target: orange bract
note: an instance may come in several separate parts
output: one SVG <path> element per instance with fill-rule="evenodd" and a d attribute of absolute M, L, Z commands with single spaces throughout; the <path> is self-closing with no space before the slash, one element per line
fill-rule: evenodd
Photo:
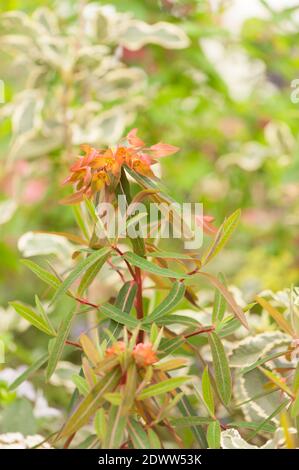
<path fill-rule="evenodd" d="M 138 343 L 135 347 L 133 351 L 133 355 L 137 365 L 142 366 L 142 367 L 151 365 L 158 361 L 158 359 L 151 343 L 149 342 L 147 343 Z"/>
<path fill-rule="evenodd" d="M 170 145 L 160 143 L 147 148 L 144 143 L 137 135 L 137 129 L 132 129 L 123 141 L 115 148 L 101 149 L 97 149 L 85 144 L 80 147 L 86 155 L 80 156 L 70 169 L 70 174 L 63 183 L 66 184 L 75 184 L 76 192 L 62 201 L 65 204 L 75 204 L 81 202 L 85 197 L 90 198 L 96 193 L 105 187 L 111 185 L 116 185 L 119 181 L 122 165 L 126 165 L 135 171 L 145 176 L 154 176 L 150 166 L 157 161 L 155 159 L 175 153 L 180 149 Z"/>

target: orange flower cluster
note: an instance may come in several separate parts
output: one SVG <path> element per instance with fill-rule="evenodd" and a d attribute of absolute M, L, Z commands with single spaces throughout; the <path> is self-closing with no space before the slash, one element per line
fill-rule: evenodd
<path fill-rule="evenodd" d="M 97 149 L 93 148 L 88 145 L 82 145 L 81 148 L 86 155 L 79 156 L 76 162 L 70 169 L 71 173 L 64 182 L 64 184 L 74 184 L 76 189 L 75 193 L 69 197 L 64 199 L 62 203 L 69 204 L 75 204 L 81 202 L 85 197 L 90 198 L 96 193 L 106 186 L 118 182 L 120 175 L 121 167 L 125 165 L 139 173 L 145 176 L 153 176 L 151 165 L 155 163 L 159 158 L 176 153 L 180 149 L 171 145 L 160 143 L 147 147 L 143 141 L 137 136 L 137 129 L 133 129 L 119 145 L 114 148 L 102 149 Z"/>
<path fill-rule="evenodd" d="M 134 348 L 132 354 L 138 366 L 143 367 L 151 365 L 158 361 L 158 359 L 151 343 L 147 342 L 148 343 L 138 343 Z M 107 357 L 120 354 L 125 351 L 126 347 L 124 341 L 118 341 L 112 347 L 107 348 L 106 353 Z"/>

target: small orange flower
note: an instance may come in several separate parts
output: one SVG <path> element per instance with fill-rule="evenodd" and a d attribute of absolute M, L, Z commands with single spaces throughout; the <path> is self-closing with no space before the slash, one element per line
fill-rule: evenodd
<path fill-rule="evenodd" d="M 117 355 L 125 351 L 126 347 L 125 343 L 123 341 L 119 341 L 115 343 L 110 347 L 106 349 L 106 356 L 110 356 Z"/>
<path fill-rule="evenodd" d="M 147 343 L 138 343 L 134 348 L 133 352 L 133 356 L 137 364 L 137 365 L 142 366 L 142 367 L 151 365 L 156 362 L 158 361 L 158 359 L 151 343 L 149 342 Z"/>
<path fill-rule="evenodd" d="M 66 204 L 73 204 L 81 202 L 86 197 L 91 198 L 93 195 L 112 183 L 117 184 L 119 179 L 122 165 L 126 165 L 141 175 L 152 177 L 153 173 L 150 166 L 155 163 L 157 158 L 170 155 L 178 151 L 178 148 L 167 144 L 159 143 L 146 149 L 144 142 L 137 136 L 137 129 L 133 129 L 128 134 L 121 144 L 115 148 L 101 149 L 96 149 L 87 145 L 82 145 L 81 148 L 85 155 L 79 156 L 76 162 L 70 169 L 71 173 L 64 182 L 64 184 L 74 184 L 77 192 L 61 201 Z"/>

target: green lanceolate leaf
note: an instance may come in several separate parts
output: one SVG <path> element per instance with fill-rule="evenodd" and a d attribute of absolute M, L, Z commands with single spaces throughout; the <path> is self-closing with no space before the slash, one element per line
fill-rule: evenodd
<path fill-rule="evenodd" d="M 110 256 L 110 250 L 107 251 L 107 252 L 96 261 L 87 269 L 82 278 L 80 284 L 78 288 L 78 294 L 80 297 L 91 284 L 97 275 L 100 271 L 102 267 Z"/>
<path fill-rule="evenodd" d="M 35 300 L 36 306 L 38 310 L 40 315 L 43 319 L 45 323 L 48 327 L 50 331 L 52 331 L 53 336 L 57 336 L 55 335 L 57 334 L 51 322 L 50 321 L 48 316 L 46 312 L 37 295 L 35 295 Z"/>
<path fill-rule="evenodd" d="M 215 412 L 214 400 L 213 395 L 212 388 L 209 375 L 208 367 L 207 366 L 204 370 L 202 377 L 202 388 L 203 398 L 206 405 L 211 415 L 214 416 Z"/>
<path fill-rule="evenodd" d="M 218 325 L 222 320 L 224 316 L 226 308 L 226 303 L 225 299 L 221 293 L 218 289 L 216 289 L 215 294 L 213 307 L 212 318 L 212 323 Z M 218 277 L 220 281 L 224 285 L 225 285 L 225 281 L 223 276 L 221 273 Z"/>
<path fill-rule="evenodd" d="M 78 374 L 74 374 L 71 379 L 76 386 L 80 394 L 84 396 L 87 396 L 89 392 L 89 387 L 87 382 L 83 377 Z"/>
<path fill-rule="evenodd" d="M 174 377 L 158 383 L 150 386 L 144 389 L 137 397 L 138 400 L 142 400 L 156 396 L 165 393 L 172 391 L 176 388 L 179 387 L 191 379 L 191 377 L 189 376 L 184 376 L 180 377 Z"/>
<path fill-rule="evenodd" d="M 49 359 L 46 374 L 46 378 L 48 381 L 55 370 L 57 364 L 62 354 L 66 340 L 70 331 L 72 321 L 74 317 L 75 313 L 75 308 L 72 308 L 65 316 L 62 321 L 59 327 L 58 331 L 57 336 L 53 342 L 49 355 Z"/>
<path fill-rule="evenodd" d="M 100 441 L 103 442 L 106 437 L 107 431 L 107 423 L 105 414 L 105 410 L 102 408 L 96 412 L 94 420 L 94 427 L 97 435 Z"/>
<path fill-rule="evenodd" d="M 145 320 L 144 323 L 151 323 L 155 322 L 159 323 L 159 320 L 165 316 L 169 312 L 175 308 L 184 296 L 185 291 L 185 287 L 182 282 L 176 281 L 173 285 L 169 293 L 166 297 L 153 311 Z"/>
<path fill-rule="evenodd" d="M 124 258 L 131 264 L 145 271 L 159 276 L 171 278 L 180 279 L 187 278 L 188 276 L 187 274 L 182 272 L 178 272 L 165 268 L 160 267 L 153 263 L 131 252 L 124 253 Z"/>
<path fill-rule="evenodd" d="M 214 421 L 208 425 L 207 434 L 207 439 L 209 446 L 209 448 L 214 449 L 219 449 L 220 447 L 221 429 L 219 421 L 216 420 Z"/>
<path fill-rule="evenodd" d="M 123 312 L 130 313 L 132 309 L 136 295 L 137 289 L 137 284 L 133 281 L 128 281 L 122 286 L 121 290 L 120 290 L 115 302 L 115 306 L 121 310 Z"/>
<path fill-rule="evenodd" d="M 212 285 L 218 289 L 223 296 L 227 302 L 231 309 L 234 314 L 245 327 L 245 328 L 249 329 L 247 321 L 243 311 L 237 304 L 232 295 L 226 288 L 217 278 L 210 274 L 205 272 L 200 272 L 196 275 L 206 277 Z"/>
<path fill-rule="evenodd" d="M 172 418 L 171 417 L 170 422 L 174 427 L 183 428 L 195 426 L 208 424 L 214 421 L 213 420 L 213 419 L 208 417 L 190 416 L 186 416 L 188 417 L 176 418 Z"/>
<path fill-rule="evenodd" d="M 211 350 L 213 360 L 213 364 L 215 373 L 215 379 L 218 392 L 221 399 L 225 405 L 228 405 L 230 401 L 232 392 L 232 384 L 231 375 L 227 358 L 222 344 L 219 338 L 216 333 L 213 332 L 209 334 L 209 342 Z"/>
<path fill-rule="evenodd" d="M 171 338 L 169 339 L 163 338 L 160 344 L 159 349 L 159 355 L 160 359 L 169 355 L 170 354 L 174 353 L 179 347 L 183 345 L 184 341 L 184 339 L 180 337 L 176 337 L 178 338 Z"/>
<path fill-rule="evenodd" d="M 238 209 L 225 220 L 219 229 L 212 244 L 204 255 L 202 260 L 202 264 L 205 265 L 215 257 L 224 247 L 227 243 L 231 237 L 239 222 L 240 217 L 241 213 L 240 209 Z"/>
<path fill-rule="evenodd" d="M 229 426 L 235 428 L 240 428 L 251 429 L 255 430 L 256 429 L 261 425 L 261 421 L 254 422 L 238 421 L 237 422 L 233 422 L 229 423 Z M 263 424 L 262 428 L 260 428 L 261 431 L 273 433 L 276 429 L 275 425 L 271 423 L 265 423 L 267 424 Z"/>
<path fill-rule="evenodd" d="M 135 362 L 128 367 L 125 387 L 124 390 L 124 394 L 122 402 L 122 414 L 128 414 L 129 412 L 132 408 L 134 404 L 136 394 L 137 382 L 137 370 Z"/>
<path fill-rule="evenodd" d="M 121 310 L 113 305 L 112 305 L 108 303 L 102 305 L 99 309 L 99 311 L 109 318 L 115 321 L 116 322 L 126 326 L 130 329 L 133 329 L 137 327 L 139 323 L 136 319 Z"/>
<path fill-rule="evenodd" d="M 96 251 L 79 262 L 75 268 L 71 272 L 59 287 L 56 292 L 52 300 L 52 303 L 56 301 L 62 295 L 67 292 L 73 283 L 88 269 L 96 263 L 100 261 L 101 259 L 106 257 L 110 251 L 110 248 L 106 247 Z"/>
<path fill-rule="evenodd" d="M 157 252 L 152 252 L 147 255 L 153 258 L 169 259 L 174 260 L 185 260 L 194 261 L 198 262 L 199 260 L 197 258 L 193 258 L 193 257 L 187 254 L 174 252 L 160 251 L 155 251 Z"/>
<path fill-rule="evenodd" d="M 291 414 L 292 418 L 296 418 L 299 414 L 299 392 L 298 392 L 296 397 L 291 407 Z"/>
<path fill-rule="evenodd" d="M 115 368 L 110 372 L 105 375 L 105 377 L 101 378 L 99 381 L 92 389 L 89 393 L 82 401 L 66 423 L 59 436 L 60 437 L 69 436 L 75 432 L 88 422 L 90 418 L 94 415 L 98 408 L 100 408 L 104 401 L 103 397 L 105 393 L 110 392 L 115 388 L 119 381 L 121 376 L 121 372 L 119 368 Z"/>
<path fill-rule="evenodd" d="M 90 237 L 88 229 L 84 221 L 84 218 L 82 212 L 82 207 L 79 205 L 74 205 L 72 207 L 75 217 L 77 224 L 86 240 L 89 240 Z"/>
<path fill-rule="evenodd" d="M 191 431 L 196 440 L 197 444 L 200 448 L 207 448 L 208 445 L 205 434 L 201 425 L 202 424 L 198 422 L 192 423 L 193 418 L 197 418 L 195 409 L 193 407 L 188 396 L 184 395 L 178 403 L 177 406 L 180 412 L 184 418 L 190 420 L 189 426 L 191 427 Z M 176 391 L 179 392 L 179 389 Z"/>
<path fill-rule="evenodd" d="M 27 267 L 38 277 L 44 282 L 49 285 L 53 288 L 57 290 L 61 283 L 61 282 L 56 276 L 32 261 L 31 260 L 23 259 L 21 262 Z"/>
<path fill-rule="evenodd" d="M 257 426 L 253 433 L 248 437 L 248 440 L 250 440 L 254 438 L 259 432 L 262 428 L 263 430 L 265 426 L 266 425 L 277 416 L 280 412 L 286 408 L 289 403 L 290 400 L 288 399 L 284 401 L 269 415 L 269 416 Z"/>
<path fill-rule="evenodd" d="M 114 306 L 126 314 L 130 314 L 133 307 L 137 291 L 137 284 L 133 281 L 128 281 L 123 285 L 118 294 Z M 109 331 L 113 332 L 113 337 L 118 338 L 123 328 L 123 324 L 117 322 L 111 319 L 108 328 Z M 106 334 L 108 343 L 110 342 L 110 338 Z"/>
<path fill-rule="evenodd" d="M 47 353 L 43 355 L 38 359 L 21 374 L 13 381 L 9 387 L 10 390 L 14 390 L 21 384 L 26 380 L 31 377 L 33 373 L 37 371 L 44 364 L 45 364 L 48 359 L 48 353 Z"/>
<path fill-rule="evenodd" d="M 42 317 L 29 307 L 21 303 L 15 301 L 9 303 L 14 309 L 17 313 L 34 326 L 43 332 L 50 336 L 55 336 L 55 334 L 52 329 L 50 329 L 47 323 Z"/>
<path fill-rule="evenodd" d="M 127 416 L 123 415 L 121 406 L 115 406 L 111 405 L 107 423 L 109 432 L 106 434 L 106 438 L 104 442 L 104 449 L 116 449 L 120 447 L 122 443 L 125 430 L 127 422 Z"/>
<path fill-rule="evenodd" d="M 147 434 L 140 423 L 134 419 L 133 418 L 129 420 L 128 427 L 129 435 L 135 449 L 148 449 L 150 448 L 150 444 L 149 439 Z"/>
<path fill-rule="evenodd" d="M 147 432 L 148 436 L 148 438 L 150 445 L 149 449 L 161 449 L 161 444 L 160 440 L 158 436 L 153 430 L 154 429 L 149 428 Z"/>

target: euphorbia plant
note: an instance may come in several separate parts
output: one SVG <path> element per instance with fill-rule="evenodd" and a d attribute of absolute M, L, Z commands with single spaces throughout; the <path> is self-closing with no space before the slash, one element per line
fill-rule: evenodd
<path fill-rule="evenodd" d="M 30 260 L 24 260 L 25 264 L 53 290 L 51 305 L 55 307 L 64 295 L 70 297 L 74 305 L 63 317 L 59 327 L 53 326 L 43 305 L 36 296 L 36 311 L 18 302 L 12 303 L 16 311 L 40 330 L 52 337 L 49 342 L 49 353 L 38 360 L 20 379 L 18 383 L 47 362 L 46 379 L 50 379 L 63 353 L 65 345 L 82 353 L 81 373 L 73 378 L 77 388 L 72 398 L 70 413 L 64 424 L 51 439 L 54 444 L 68 447 L 79 441 L 83 427 L 90 430 L 90 436 L 85 445 L 106 448 L 146 448 L 166 446 L 183 447 L 191 443 L 190 436 L 183 432 L 186 426 L 191 430 L 195 447 L 220 447 L 220 431 L 227 426 L 218 419 L 218 410 L 221 404 L 228 409 L 231 405 L 232 389 L 231 372 L 221 338 L 233 333 L 241 324 L 247 328 L 247 321 L 244 313 L 227 289 L 222 275 L 216 277 L 206 271 L 206 266 L 228 241 L 239 219 L 239 211 L 231 214 L 216 231 L 211 216 L 196 216 L 194 224 L 189 227 L 190 231 L 202 230 L 213 239 L 206 249 L 186 250 L 183 246 L 179 252 L 166 251 L 160 247 L 161 240 L 152 236 L 164 222 L 165 212 L 158 220 L 146 222 L 147 238 L 142 237 L 136 228 L 144 217 L 144 213 L 135 215 L 137 205 L 144 201 L 143 210 L 150 212 L 149 201 L 171 205 L 173 201 L 163 192 L 151 166 L 161 158 L 175 153 L 178 149 L 163 143 L 146 146 L 134 128 L 116 147 L 106 149 L 82 148 L 84 155 L 78 157 L 66 182 L 75 185 L 75 192 L 61 202 L 73 205 L 81 234 L 63 234 L 78 245 L 73 256 L 75 265 L 67 275 L 46 270 Z M 107 301 L 89 299 L 89 289 L 97 282 L 107 265 L 119 278 L 119 292 Z M 130 231 L 120 238 L 118 230 L 112 236 L 105 204 L 109 203 L 116 214 L 120 196 L 125 198 L 125 229 L 136 227 L 133 237 Z M 210 322 L 202 321 L 196 290 L 199 283 L 208 281 L 216 290 Z M 81 319 L 87 314 L 95 318 L 94 334 L 84 333 L 78 339 L 69 338 L 77 317 Z M 192 305 L 194 316 L 179 315 L 175 313 L 177 307 L 183 303 Z M 185 223 L 174 210 L 169 218 L 173 226 Z M 201 347 L 209 347 L 213 362 L 207 361 L 200 353 Z M 202 392 L 199 391 L 198 377 L 202 382 Z"/>

